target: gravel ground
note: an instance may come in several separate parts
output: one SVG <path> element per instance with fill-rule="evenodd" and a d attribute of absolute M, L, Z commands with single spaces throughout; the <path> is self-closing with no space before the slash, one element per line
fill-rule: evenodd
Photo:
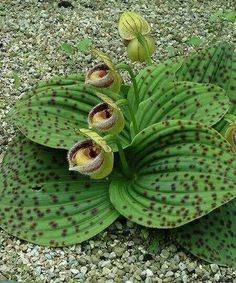
<path fill-rule="evenodd" d="M 181 52 L 190 53 L 195 49 L 187 44 L 187 39 L 194 35 L 199 36 L 203 41 L 202 46 L 207 45 L 214 40 L 223 39 L 236 44 L 236 25 L 232 23 L 222 25 L 218 23 L 213 23 L 208 19 L 219 9 L 232 9 L 236 8 L 235 0 L 191 0 L 172 0 L 106 1 L 80 0 L 71 2 L 72 7 L 58 7 L 58 1 L 14 0 L 5 0 L 0 2 L 0 93 L 2 106 L 0 112 L 0 161 L 9 142 L 16 131 L 4 118 L 12 103 L 38 80 L 47 78 L 53 75 L 81 72 L 85 71 L 96 63 L 90 55 L 76 54 L 73 58 L 69 58 L 61 49 L 60 45 L 64 42 L 75 43 L 86 37 L 91 37 L 97 47 L 109 52 L 116 62 L 127 61 L 126 55 L 117 31 L 117 24 L 120 13 L 126 10 L 139 11 L 152 25 L 153 33 L 157 41 L 157 51 L 153 61 L 157 62 Z M 236 283 L 236 271 L 198 260 L 164 237 L 159 243 L 153 231 L 142 229 L 136 225 L 121 218 L 108 229 L 91 240 L 78 245 L 60 249 L 51 249 L 30 244 L 7 235 L 4 231 L 0 231 L 0 279 L 7 279 L 18 280 L 22 282 L 95 282 L 102 283 L 123 282 L 130 283 L 143 282 L 147 283 L 156 282 L 209 282 Z M 19 89 L 14 86 L 14 73 L 20 78 L 21 83 Z M 152 236 L 152 240 L 145 240 L 148 233 Z"/>

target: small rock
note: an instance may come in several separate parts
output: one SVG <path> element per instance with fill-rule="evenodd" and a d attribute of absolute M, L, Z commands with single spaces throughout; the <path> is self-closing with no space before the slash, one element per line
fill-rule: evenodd
<path fill-rule="evenodd" d="M 134 227 L 135 223 L 130 221 L 127 221 L 127 227 L 132 228 Z"/>
<path fill-rule="evenodd" d="M 122 258 L 128 258 L 130 254 L 127 250 L 123 255 Z"/>
<path fill-rule="evenodd" d="M 143 259 L 144 261 L 148 261 L 153 259 L 153 256 L 150 254 L 144 254 Z"/>
<path fill-rule="evenodd" d="M 121 247 L 115 247 L 114 250 L 115 254 L 119 257 L 121 257 L 125 251 L 125 249 Z"/>
<path fill-rule="evenodd" d="M 82 274 L 86 274 L 88 269 L 86 266 L 83 266 L 83 268 L 82 266 L 80 270 Z"/>
<path fill-rule="evenodd" d="M 210 267 L 213 273 L 216 273 L 219 269 L 218 265 L 216 264 L 210 264 Z"/>
<path fill-rule="evenodd" d="M 186 274 L 182 276 L 182 282 L 184 283 L 188 283 L 188 276 Z"/>
<path fill-rule="evenodd" d="M 72 5 L 73 4 L 68 1 L 61 1 L 58 3 L 58 7 L 61 8 L 61 7 L 66 8 L 74 8 L 74 6 Z"/>
<path fill-rule="evenodd" d="M 115 252 L 111 252 L 109 255 L 110 260 L 111 259 L 115 259 L 116 257 L 116 253 Z"/>
<path fill-rule="evenodd" d="M 170 277 L 174 275 L 173 271 L 168 271 L 165 275 L 166 277 Z"/>
<path fill-rule="evenodd" d="M 169 251 L 165 249 L 163 250 L 162 251 L 160 255 L 162 258 L 167 259 L 170 255 Z"/>
<path fill-rule="evenodd" d="M 202 269 L 198 267 L 195 269 L 195 271 L 198 276 L 202 276 L 204 273 Z"/>
<path fill-rule="evenodd" d="M 103 267 L 102 272 L 103 275 L 108 275 L 110 273 L 110 269 L 106 267 Z"/>
<path fill-rule="evenodd" d="M 187 265 L 187 269 L 189 272 L 193 272 L 195 269 L 195 264 L 194 263 L 190 263 Z"/>
<path fill-rule="evenodd" d="M 180 262 L 178 266 L 179 266 L 180 270 L 182 271 L 186 269 L 186 265 L 182 262 Z"/>
<path fill-rule="evenodd" d="M 110 260 L 106 260 L 106 261 L 101 262 L 101 267 L 105 267 L 110 268 L 111 266 L 111 261 Z"/>
<path fill-rule="evenodd" d="M 130 263 L 128 264 L 136 262 L 136 258 L 137 260 L 136 256 L 133 255 L 133 256 L 128 257 L 128 258 L 127 262 Z"/>
<path fill-rule="evenodd" d="M 95 265 L 99 263 L 100 260 L 94 255 L 91 255 L 90 260 L 94 265 L 95 263 Z"/>
<path fill-rule="evenodd" d="M 118 220 L 116 223 L 115 221 L 115 225 L 118 230 L 122 230 L 123 226 L 122 225 Z"/>
<path fill-rule="evenodd" d="M 148 277 L 152 277 L 153 275 L 153 274 L 152 270 L 148 269 L 147 269 L 140 274 L 142 275 L 146 275 Z"/>
<path fill-rule="evenodd" d="M 75 279 L 83 279 L 85 276 L 86 275 L 82 273 L 78 273 L 74 278 Z"/>
<path fill-rule="evenodd" d="M 74 274 L 78 274 L 79 272 L 79 270 L 75 269 L 70 269 L 70 271 Z"/>
<path fill-rule="evenodd" d="M 179 255 L 175 255 L 173 259 L 174 263 L 179 263 L 180 261 Z"/>

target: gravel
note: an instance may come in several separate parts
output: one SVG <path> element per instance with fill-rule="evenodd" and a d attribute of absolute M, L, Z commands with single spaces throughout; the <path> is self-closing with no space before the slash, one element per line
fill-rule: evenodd
<path fill-rule="evenodd" d="M 209 20 L 211 15 L 220 9 L 235 9 L 235 0 L 204 0 L 172 1 L 162 0 L 150 1 L 146 0 L 132 1 L 101 1 L 84 0 L 76 1 L 67 1 L 5 0 L 0 3 L 0 93 L 2 106 L 0 112 L 0 162 L 9 142 L 17 130 L 4 118 L 15 100 L 39 80 L 48 78 L 52 76 L 78 72 L 85 72 L 98 62 L 90 56 L 79 53 L 71 57 L 65 54 L 59 46 L 64 42 L 75 43 L 86 37 L 92 38 L 96 47 L 110 54 L 116 62 L 127 61 L 122 42 L 117 33 L 117 24 L 120 13 L 126 10 L 132 10 L 140 12 L 152 24 L 152 30 L 157 42 L 157 50 L 153 59 L 157 62 L 177 54 L 193 52 L 195 48 L 187 44 L 188 39 L 194 35 L 202 38 L 202 46 L 206 46 L 215 40 L 223 39 L 236 44 L 236 25 L 232 23 L 222 25 L 218 22 L 214 23 Z M 0 280 L 9 279 L 24 282 L 47 282 L 51 283 L 68 282 L 110 283 L 115 282 L 133 283 L 140 282 L 150 283 L 155 282 L 197 282 L 223 282 L 236 283 L 236 270 L 204 262 L 192 256 L 179 247 L 168 240 L 160 241 L 155 251 L 150 251 L 151 242 L 142 236 L 141 230 L 157 237 L 156 233 L 138 226 L 121 218 L 105 231 L 92 239 L 81 244 L 64 248 L 46 248 L 24 242 L 10 236 L 1 230 L 0 235 Z M 14 77 L 20 77 L 20 87 L 14 82 Z M 138 69 L 143 65 L 137 64 Z"/>

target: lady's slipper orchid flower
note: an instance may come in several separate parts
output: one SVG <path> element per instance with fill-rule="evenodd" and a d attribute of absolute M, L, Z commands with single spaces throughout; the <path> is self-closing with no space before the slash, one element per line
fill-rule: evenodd
<path fill-rule="evenodd" d="M 124 126 L 124 118 L 123 114 L 119 108 L 117 106 L 110 98 L 103 94 L 97 93 L 97 96 L 101 98 L 104 102 L 97 105 L 90 111 L 88 118 L 89 126 L 91 128 L 95 128 L 104 131 L 108 131 L 113 134 L 117 134 L 123 130 Z"/>
<path fill-rule="evenodd" d="M 93 48 L 92 47 L 92 52 L 95 56 L 100 58 L 103 62 L 102 64 L 98 64 L 87 73 L 85 81 L 86 83 L 99 87 L 109 88 L 113 91 L 117 93 L 119 93 L 122 81 L 120 74 L 116 71 L 115 66 L 114 66 L 110 57 L 104 53 Z"/>
<path fill-rule="evenodd" d="M 81 129 L 78 131 L 89 138 L 84 141 L 78 142 L 72 147 L 68 153 L 69 170 L 73 171 L 77 171 L 82 174 L 89 175 L 93 179 L 101 179 L 109 175 L 113 168 L 114 158 L 113 153 L 111 149 L 102 138 L 97 134 L 86 129 Z"/>

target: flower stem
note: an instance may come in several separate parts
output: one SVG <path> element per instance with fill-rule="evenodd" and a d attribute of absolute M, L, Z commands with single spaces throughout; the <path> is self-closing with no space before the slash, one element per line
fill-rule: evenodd
<path fill-rule="evenodd" d="M 138 35 L 137 33 L 137 38 L 138 40 L 145 50 L 146 54 L 146 62 L 148 66 L 152 65 L 152 63 L 149 47 L 146 39 L 140 32 Z"/>
<path fill-rule="evenodd" d="M 128 106 L 129 111 L 131 118 L 131 120 L 133 124 L 134 134 L 136 135 L 138 133 L 138 129 L 135 115 L 133 110 L 128 100 L 126 99 L 121 99 L 116 102 L 116 103 L 119 108 L 120 106 L 124 105 Z"/>
<path fill-rule="evenodd" d="M 120 141 L 118 136 L 116 136 L 116 141 L 118 149 L 120 159 L 122 170 L 125 176 L 129 178 L 130 178 L 130 172 L 128 164 L 126 159 L 125 154 Z"/>
<path fill-rule="evenodd" d="M 131 106 L 129 102 L 128 101 L 128 106 L 131 118 L 132 123 L 133 123 L 134 134 L 135 136 L 138 132 L 138 129 L 135 115 Z"/>
<path fill-rule="evenodd" d="M 134 132 L 135 136 L 138 132 L 138 129 L 136 120 L 134 112 L 138 107 L 139 103 L 139 95 L 137 83 L 135 76 L 135 75 L 132 69 L 128 64 L 122 63 L 120 65 L 119 63 L 116 67 L 117 70 L 124 70 L 128 71 L 129 74 L 133 85 L 135 98 L 135 108 L 133 108 L 129 100 L 128 102 L 128 106 L 131 118 L 133 124 Z"/>
<path fill-rule="evenodd" d="M 129 73 L 133 86 L 134 89 L 135 101 L 137 107 L 139 104 L 139 95 L 137 83 L 134 72 L 133 72 L 132 68 L 128 64 L 122 63 L 120 65 L 119 63 L 116 67 L 117 70 L 122 69 L 120 70 L 125 70 Z"/>

